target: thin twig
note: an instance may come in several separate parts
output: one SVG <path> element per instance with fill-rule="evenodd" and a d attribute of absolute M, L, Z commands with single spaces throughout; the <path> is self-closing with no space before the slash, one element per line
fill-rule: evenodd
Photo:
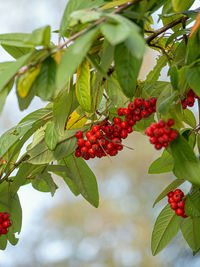
<path fill-rule="evenodd" d="M 0 183 L 1 183 L 6 180 L 7 180 L 7 179 L 10 175 L 20 164 L 28 159 L 29 159 L 30 156 L 26 154 L 26 155 L 23 156 L 19 161 L 14 164 L 14 165 L 7 173 L 1 180 L 0 178 Z"/>

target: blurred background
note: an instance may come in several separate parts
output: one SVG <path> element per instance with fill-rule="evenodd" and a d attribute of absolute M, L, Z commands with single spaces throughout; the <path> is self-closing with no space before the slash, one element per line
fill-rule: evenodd
<path fill-rule="evenodd" d="M 172 266 L 176 267 L 183 266 L 200 266 L 200 258 L 197 254 L 194 258 L 191 251 L 186 245 L 180 234 L 175 238 L 167 248 L 156 257 L 151 256 L 150 244 L 152 228 L 157 215 L 167 202 L 166 198 L 152 210 L 152 204 L 157 196 L 174 178 L 172 174 L 156 175 L 148 175 L 148 167 L 153 160 L 159 157 L 160 153 L 154 150 L 153 146 L 149 144 L 148 139 L 138 133 L 134 133 L 126 140 L 126 144 L 135 150 L 124 149 L 116 158 L 89 161 L 90 166 L 96 175 L 99 184 L 100 204 L 98 210 L 91 206 L 81 197 L 75 198 L 59 177 L 54 177 L 59 187 L 53 199 L 49 193 L 41 193 L 35 190 L 29 185 L 20 190 L 19 194 L 23 211 L 23 224 L 19 242 L 15 247 L 8 245 L 6 251 L 0 251 L 0 267 L 115 267 L 159 267 Z M 19 0 L 0 0 L 0 33 L 23 32 L 30 32 L 36 28 L 46 25 L 51 25 L 52 30 L 57 30 L 67 1 L 63 0 Z M 12 89 L 0 118 L 0 134 L 16 124 L 28 113 L 47 104 L 35 98 L 28 110 L 20 113 L 14 89 Z M 157 55 L 148 49 L 139 78 L 144 78 L 147 72 L 152 69 Z M 7 53 L 0 49 L 0 62 L 13 60 Z M 182 187 L 185 193 L 189 190 L 190 186 L 185 183 Z M 166 69 L 162 74 L 160 79 L 166 80 Z M 57 42 L 57 35 L 52 34 L 52 40 Z"/>

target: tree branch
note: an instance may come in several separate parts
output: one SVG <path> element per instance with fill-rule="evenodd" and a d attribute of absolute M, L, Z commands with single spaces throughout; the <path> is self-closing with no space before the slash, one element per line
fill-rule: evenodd
<path fill-rule="evenodd" d="M 1 183 L 8 179 L 8 178 L 13 171 L 23 162 L 27 160 L 30 156 L 26 154 L 26 155 L 23 156 L 19 161 L 14 164 L 14 165 L 7 173 L 1 180 L 0 178 L 0 183 Z"/>
<path fill-rule="evenodd" d="M 170 23 L 159 29 L 154 31 L 154 33 L 150 36 L 146 38 L 146 43 L 150 45 L 151 41 L 157 37 L 159 35 L 163 33 L 169 29 L 179 24 L 179 23 L 183 23 L 182 22 L 187 20 L 188 18 L 188 17 L 184 15 L 184 16 L 181 17 L 175 20 Z"/>

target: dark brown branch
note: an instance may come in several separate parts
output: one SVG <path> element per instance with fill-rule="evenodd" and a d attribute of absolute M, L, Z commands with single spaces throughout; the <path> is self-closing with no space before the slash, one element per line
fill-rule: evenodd
<path fill-rule="evenodd" d="M 184 15 L 184 16 L 181 17 L 175 20 L 170 23 L 159 29 L 154 31 L 154 33 L 150 36 L 146 38 L 147 45 L 148 43 L 150 46 L 151 41 L 157 37 L 159 35 L 163 33 L 169 29 L 179 24 L 179 23 L 183 23 L 182 22 L 187 20 L 188 18 L 188 17 Z"/>

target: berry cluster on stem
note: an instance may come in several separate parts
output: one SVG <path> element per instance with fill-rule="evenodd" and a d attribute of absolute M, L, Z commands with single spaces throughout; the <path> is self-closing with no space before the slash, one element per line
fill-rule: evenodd
<path fill-rule="evenodd" d="M 168 203 L 170 203 L 170 205 L 171 209 L 175 210 L 175 212 L 178 216 L 182 216 L 184 218 L 188 217 L 185 213 L 184 207 L 185 205 L 185 200 L 183 200 L 184 194 L 181 189 L 177 189 L 174 191 L 172 191 L 167 194 L 168 198 Z"/>
<path fill-rule="evenodd" d="M 167 148 L 170 142 L 171 142 L 178 136 L 178 132 L 177 131 L 172 129 L 171 126 L 175 125 L 174 124 L 174 120 L 170 119 L 168 119 L 167 122 L 161 120 L 157 123 L 152 123 L 149 128 L 148 126 L 145 131 L 146 135 L 150 137 L 149 142 L 150 140 L 150 143 L 154 144 L 155 149 L 159 150 L 163 147 Z"/>
<path fill-rule="evenodd" d="M 188 107 L 186 106 L 192 107 L 193 107 L 193 106 L 195 102 L 195 98 L 198 99 L 200 98 L 194 93 L 194 92 L 191 88 L 187 93 L 185 98 L 184 99 L 183 98 L 181 102 L 182 104 L 182 108 L 185 109 Z"/>
<path fill-rule="evenodd" d="M 4 212 L 5 213 L 0 213 L 0 235 L 2 235 L 7 234 L 8 230 L 8 229 L 12 224 L 10 220 L 9 219 L 9 214 Z"/>
<path fill-rule="evenodd" d="M 129 103 L 128 108 L 119 108 L 117 112 L 119 117 L 114 117 L 112 123 L 108 121 L 104 121 L 104 123 L 100 125 L 94 125 L 91 130 L 87 131 L 85 135 L 85 140 L 82 131 L 78 131 L 75 135 L 77 139 L 77 147 L 75 152 L 75 156 L 84 158 L 86 160 L 97 157 L 99 158 L 104 157 L 108 155 L 113 156 L 117 155 L 119 151 L 123 149 L 122 140 L 127 138 L 128 134 L 133 133 L 133 127 L 137 121 L 141 120 L 142 118 L 146 118 L 156 111 L 156 99 L 154 98 L 145 99 L 141 98 L 136 98 L 134 102 Z M 120 117 L 124 117 L 124 120 L 121 118 Z"/>

